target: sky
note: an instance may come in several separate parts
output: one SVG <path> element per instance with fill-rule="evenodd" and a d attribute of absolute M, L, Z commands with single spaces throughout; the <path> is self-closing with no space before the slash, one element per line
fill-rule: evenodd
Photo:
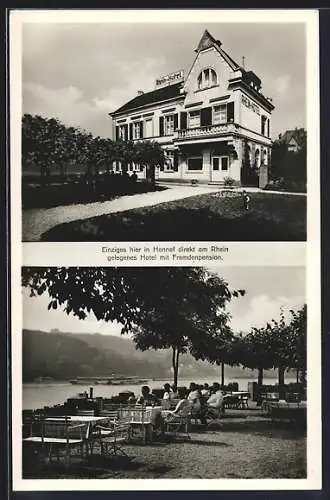
<path fill-rule="evenodd" d="M 292 309 L 297 310 L 306 302 L 305 291 L 305 267 L 263 267 L 240 267 L 209 268 L 209 270 L 218 274 L 225 279 L 231 290 L 240 289 L 246 290 L 246 295 L 232 300 L 228 309 L 232 316 L 231 326 L 234 331 L 248 331 L 252 326 L 257 327 L 263 326 L 272 319 L 279 319 L 280 310 L 282 306 L 287 319 L 290 315 L 288 310 Z M 120 335 L 120 325 L 112 323 L 98 322 L 92 314 L 85 320 L 80 320 L 72 316 L 69 316 L 61 310 L 48 310 L 49 297 L 45 294 L 37 297 L 29 297 L 27 290 L 23 288 L 23 328 L 28 329 L 46 331 L 57 329 L 63 332 L 78 333 L 94 333 Z"/>
<path fill-rule="evenodd" d="M 306 96 L 305 67 L 305 26 L 301 23 L 245 23 L 241 24 L 201 23 L 166 23 L 91 23 L 87 24 L 55 23 L 24 23 L 23 29 L 22 57 L 23 113 L 39 114 L 45 117 L 56 117 L 66 124 L 80 127 L 102 137 L 111 137 L 111 118 L 107 115 L 137 95 L 138 90 L 153 90 L 156 78 L 181 69 L 187 74 L 194 60 L 194 51 L 205 29 L 222 42 L 222 47 L 237 63 L 242 64 L 242 57 L 245 56 L 245 69 L 254 71 L 261 79 L 265 96 L 273 98 L 274 106 L 272 129 L 273 137 L 295 127 L 305 127 Z"/>

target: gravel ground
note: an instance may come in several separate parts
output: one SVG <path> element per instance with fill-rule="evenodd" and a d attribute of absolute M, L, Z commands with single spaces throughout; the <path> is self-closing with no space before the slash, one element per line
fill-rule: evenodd
<path fill-rule="evenodd" d="M 124 447 L 130 458 L 115 457 L 104 459 L 97 454 L 89 464 L 82 467 L 77 464 L 68 471 L 46 467 L 43 471 L 26 473 L 25 478 L 88 478 L 139 479 L 176 478 L 214 479 L 225 478 L 257 479 L 264 478 L 306 478 L 306 439 L 304 432 L 289 425 L 275 424 L 258 416 L 248 416 L 244 418 L 225 418 L 219 423 L 215 423 L 204 431 L 196 426 L 190 433 L 190 441 L 183 435 L 169 438 L 166 442 L 155 442 L 149 445 L 133 444 Z"/>

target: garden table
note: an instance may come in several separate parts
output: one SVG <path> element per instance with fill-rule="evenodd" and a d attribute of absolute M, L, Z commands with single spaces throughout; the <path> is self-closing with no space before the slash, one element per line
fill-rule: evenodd
<path fill-rule="evenodd" d="M 47 437 L 47 435 L 52 435 L 54 428 L 59 426 L 61 423 L 66 424 L 71 423 L 76 425 L 83 424 L 87 424 L 87 431 L 84 444 L 85 444 L 86 455 L 92 455 L 93 451 L 93 443 L 96 435 L 95 431 L 98 424 L 107 425 L 111 422 L 110 418 L 105 416 L 95 416 L 73 415 L 69 415 L 64 417 L 48 417 L 44 419 L 44 436 Z"/>

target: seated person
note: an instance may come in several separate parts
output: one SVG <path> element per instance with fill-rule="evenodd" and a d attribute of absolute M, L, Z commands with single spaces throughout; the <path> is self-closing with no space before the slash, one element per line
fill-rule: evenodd
<path fill-rule="evenodd" d="M 136 402 L 136 405 L 153 406 L 158 402 L 157 398 L 151 392 L 149 386 L 142 386 L 141 390 L 141 394 L 138 398 Z"/>
<path fill-rule="evenodd" d="M 210 397 L 211 393 L 209 386 L 209 384 L 208 383 L 204 383 L 202 390 L 201 388 L 201 393 L 203 397 L 208 398 Z"/>
<path fill-rule="evenodd" d="M 136 404 L 136 400 L 135 395 L 131 395 L 131 397 L 130 395 L 127 401 L 128 405 L 130 405 L 131 406 Z"/>
<path fill-rule="evenodd" d="M 195 383 L 191 382 L 189 389 L 189 393 L 187 397 L 188 401 L 192 402 L 192 414 L 196 414 L 200 411 L 201 407 L 200 394 L 198 389 Z"/>
<path fill-rule="evenodd" d="M 224 396 L 225 392 L 220 389 L 220 385 L 216 381 L 213 385 L 213 389 L 215 392 L 208 398 L 207 403 L 208 410 L 207 414 L 212 417 L 219 416 L 219 414 L 223 414 L 224 412 Z"/>
<path fill-rule="evenodd" d="M 166 383 L 164 386 L 164 390 L 165 390 L 163 397 L 162 405 L 163 409 L 171 409 L 171 400 L 175 399 L 174 398 L 174 393 L 171 388 L 170 384 Z"/>
<path fill-rule="evenodd" d="M 171 388 L 173 393 L 173 397 L 175 398 L 179 398 L 179 396 L 180 398 L 178 389 L 175 384 L 172 384 Z"/>

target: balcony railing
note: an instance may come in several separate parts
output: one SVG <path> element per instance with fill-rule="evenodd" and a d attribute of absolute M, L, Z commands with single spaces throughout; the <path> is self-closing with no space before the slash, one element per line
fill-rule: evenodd
<path fill-rule="evenodd" d="M 200 138 L 214 136 L 233 132 L 236 126 L 232 123 L 226 123 L 222 124 L 219 124 L 204 126 L 178 130 L 176 140 L 183 140 L 195 138 Z"/>

